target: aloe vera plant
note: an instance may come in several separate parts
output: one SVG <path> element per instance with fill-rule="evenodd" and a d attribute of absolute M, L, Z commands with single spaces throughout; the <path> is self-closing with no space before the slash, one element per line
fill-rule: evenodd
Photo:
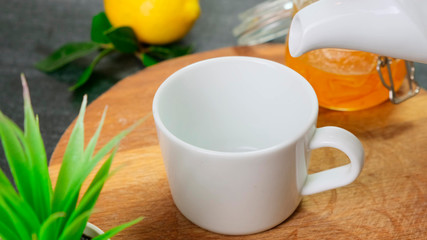
<path fill-rule="evenodd" d="M 21 75 L 23 86 L 24 106 L 25 118 L 23 131 L 0 111 L 0 137 L 9 166 L 16 185 L 16 189 L 3 172 L 0 170 L 0 240 L 51 240 L 55 239 L 62 240 L 80 239 L 104 184 L 114 171 L 110 171 L 111 164 L 119 142 L 123 138 L 144 119 L 122 132 L 112 139 L 95 154 L 95 148 L 106 114 L 104 110 L 98 129 L 85 148 L 84 145 L 84 126 L 83 121 L 88 98 L 84 97 L 80 112 L 70 137 L 58 176 L 55 188 L 52 187 L 47 164 L 47 158 L 43 141 L 40 133 L 38 117 L 34 115 L 30 99 L 29 91 L 25 77 Z M 142 217 L 116 227 L 93 239 L 97 240 L 108 239 L 124 229 L 142 220 Z M 109 157 L 105 160 L 85 192 L 81 195 L 81 188 L 83 183 L 94 168 L 109 153 Z"/>

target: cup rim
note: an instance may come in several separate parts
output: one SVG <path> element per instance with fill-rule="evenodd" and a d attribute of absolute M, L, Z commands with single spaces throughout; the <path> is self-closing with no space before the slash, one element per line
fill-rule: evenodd
<path fill-rule="evenodd" d="M 305 78 L 292 69 L 282 64 L 269 60 L 255 57 L 239 56 L 228 56 L 224 57 L 218 57 L 202 60 L 188 65 L 178 70 L 169 76 L 159 87 L 154 95 L 152 107 L 153 117 L 157 127 L 160 130 L 169 138 L 180 145 L 191 150 L 212 155 L 230 156 L 259 155 L 274 151 L 290 145 L 303 136 L 311 129 L 310 126 L 315 126 L 317 119 L 319 108 L 317 96 L 313 88 Z M 300 131 L 290 140 L 280 142 L 271 146 L 251 151 L 243 152 L 230 152 L 213 150 L 196 146 L 181 139 L 176 136 L 165 126 L 161 118 L 158 110 L 159 100 L 160 96 L 166 87 L 171 82 L 175 81 L 180 75 L 184 74 L 192 69 L 205 64 L 210 64 L 216 62 L 220 62 L 223 61 L 250 61 L 264 64 L 268 64 L 276 68 L 280 68 L 292 72 L 297 76 L 297 81 L 301 81 L 307 88 L 309 94 L 307 97 L 312 97 L 313 108 L 306 126 L 302 127 Z"/>

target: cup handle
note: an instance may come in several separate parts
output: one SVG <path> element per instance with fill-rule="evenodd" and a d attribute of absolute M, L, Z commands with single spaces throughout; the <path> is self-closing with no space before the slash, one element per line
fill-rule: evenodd
<path fill-rule="evenodd" d="M 346 154 L 350 159 L 350 163 L 343 166 L 338 167 L 326 170 L 316 173 L 308 175 L 302 189 L 301 194 L 304 195 L 308 195 L 313 194 L 347 185 L 353 182 L 357 178 L 361 171 L 364 164 L 364 150 L 362 145 L 356 136 L 344 129 L 336 127 L 324 127 L 316 129 L 315 133 L 310 142 L 309 145 L 310 150 L 325 147 L 332 147 L 340 150 Z"/>

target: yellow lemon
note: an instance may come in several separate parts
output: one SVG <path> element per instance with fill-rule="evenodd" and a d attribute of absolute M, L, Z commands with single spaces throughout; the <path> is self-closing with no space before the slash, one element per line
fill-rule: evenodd
<path fill-rule="evenodd" d="M 134 31 L 139 41 L 150 44 L 168 44 L 183 38 L 189 31 L 200 14 L 200 6 L 198 0 L 128 0 L 124 1 L 120 0 L 104 0 L 105 12 L 112 25 L 116 27 L 125 26 L 131 27 Z"/>

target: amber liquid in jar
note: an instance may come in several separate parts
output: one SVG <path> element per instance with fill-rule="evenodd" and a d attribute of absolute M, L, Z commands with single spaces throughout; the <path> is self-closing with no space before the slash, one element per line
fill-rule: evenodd
<path fill-rule="evenodd" d="M 378 59 L 378 55 L 370 53 L 358 51 L 341 49 L 320 49 L 311 51 L 295 59 L 290 55 L 288 45 L 286 40 L 285 55 L 285 65 L 293 69 L 307 79 L 314 89 L 317 95 L 320 106 L 331 109 L 338 110 L 349 111 L 365 109 L 380 104 L 389 98 L 389 91 L 382 83 L 376 68 Z M 396 91 L 401 85 L 406 76 L 406 70 L 405 61 L 398 59 L 392 59 L 391 68 L 394 85 Z M 303 7 L 315 1 L 311 0 L 307 1 L 294 1 L 294 8 L 296 12 Z M 381 71 L 386 83 L 390 85 L 387 69 L 385 66 Z"/>

